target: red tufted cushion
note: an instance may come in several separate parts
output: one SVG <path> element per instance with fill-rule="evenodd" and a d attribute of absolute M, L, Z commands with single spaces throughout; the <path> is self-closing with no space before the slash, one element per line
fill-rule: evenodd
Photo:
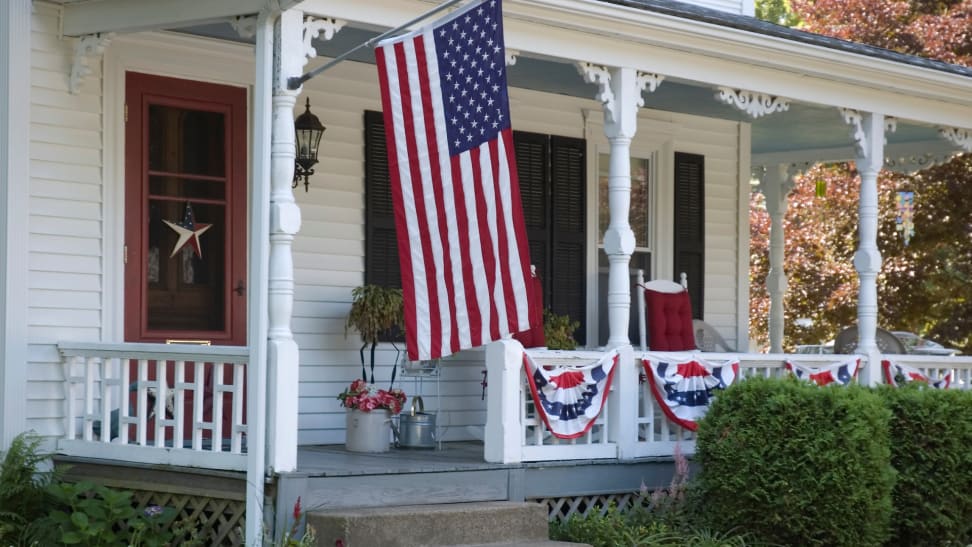
<path fill-rule="evenodd" d="M 692 320 L 692 310 L 688 291 L 684 290 L 677 293 L 664 293 L 646 289 L 645 293 L 649 349 L 659 351 L 679 351 L 696 349 Z"/>

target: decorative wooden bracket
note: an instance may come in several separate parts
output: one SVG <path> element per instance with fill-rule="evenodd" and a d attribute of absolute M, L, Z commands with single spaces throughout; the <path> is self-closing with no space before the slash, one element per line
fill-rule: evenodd
<path fill-rule="evenodd" d="M 89 58 L 103 55 L 105 49 L 114 35 L 111 33 L 96 33 L 82 36 L 76 39 L 72 64 L 69 82 L 69 93 L 78 95 L 84 78 L 91 73 L 91 69 L 89 65 Z"/>
<path fill-rule="evenodd" d="M 332 18 L 327 18 L 319 19 L 311 17 L 307 17 L 304 22 L 303 36 L 304 60 L 305 65 L 311 59 L 317 57 L 317 51 L 313 44 L 313 40 L 319 38 L 325 41 L 331 40 L 338 31 L 346 25 L 346 21 Z"/>
<path fill-rule="evenodd" d="M 788 110 L 790 104 L 788 99 L 759 92 L 735 89 L 727 87 L 719 87 L 716 97 L 719 101 L 739 109 L 755 119 L 765 115 Z"/>
<path fill-rule="evenodd" d="M 611 71 L 606 67 L 586 62 L 581 62 L 576 65 L 585 82 L 597 85 L 598 89 L 595 99 L 602 103 L 605 114 L 605 121 L 608 123 L 620 121 L 620 112 L 624 105 L 617 105 L 615 93 L 611 85 Z M 638 71 L 634 83 L 636 92 L 636 107 L 644 107 L 644 99 L 642 93 L 646 88 L 650 92 L 654 92 L 664 79 L 663 75 Z"/>
<path fill-rule="evenodd" d="M 972 130 L 953 127 L 941 127 L 939 130 L 939 134 L 944 138 L 967 152 L 972 152 Z"/>

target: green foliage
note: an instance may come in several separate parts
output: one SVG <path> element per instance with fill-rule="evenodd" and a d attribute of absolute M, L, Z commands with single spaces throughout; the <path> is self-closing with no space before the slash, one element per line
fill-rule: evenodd
<path fill-rule="evenodd" d="M 39 467 L 48 459 L 48 455 L 39 453 L 40 437 L 30 433 L 23 433 L 14 438 L 8 451 L 4 454 L 0 471 L 0 544 L 7 545 L 27 544 L 27 534 L 30 524 L 45 514 L 47 505 L 45 491 L 52 478 L 52 473 L 39 471 Z"/>
<path fill-rule="evenodd" d="M 568 315 L 561 315 L 554 312 L 547 307 L 544 311 L 544 333 L 546 346 L 550 349 L 571 350 L 575 349 L 577 343 L 572 334 L 579 328 L 579 321 L 572 321 Z"/>
<path fill-rule="evenodd" d="M 800 22 L 799 16 L 791 10 L 788 0 L 756 0 L 755 5 L 755 17 L 761 20 L 788 27 L 796 27 Z"/>
<path fill-rule="evenodd" d="M 603 514 L 598 513 L 585 517 L 574 515 L 563 523 L 550 523 L 550 537 L 556 540 L 586 543 L 596 547 L 641 546 L 683 546 L 680 534 L 661 523 L 640 524 L 634 522 L 612 504 Z"/>
<path fill-rule="evenodd" d="M 892 494 L 894 509 L 891 521 L 892 539 L 888 545 L 967 545 L 972 541 L 972 477 L 969 473 L 972 465 L 972 393 L 964 391 L 907 388 L 885 388 L 880 391 L 893 415 L 890 426 L 891 436 L 891 461 L 899 476 Z"/>
<path fill-rule="evenodd" d="M 740 534 L 733 532 L 719 532 L 704 528 L 698 528 L 688 514 L 685 502 L 689 473 L 688 461 L 676 447 L 674 457 L 675 473 L 669 486 L 651 491 L 643 485 L 625 512 L 613 504 L 600 512 L 594 512 L 585 517 L 574 515 L 565 522 L 550 524 L 550 535 L 551 539 L 588 543 L 595 547 L 641 546 L 662 547 L 742 547 L 767 544 L 754 542 L 749 534 Z"/>
<path fill-rule="evenodd" d="M 85 481 L 74 483 L 62 482 L 52 483 L 48 489 L 55 507 L 38 525 L 50 539 L 64 545 L 82 545 L 90 547 L 140 546 L 151 547 L 160 547 L 170 544 L 179 529 L 172 526 L 176 513 L 174 509 L 151 506 L 141 511 L 137 510 L 132 499 L 132 492 L 116 490 Z"/>
<path fill-rule="evenodd" d="M 362 369 L 362 378 L 370 383 L 375 383 L 375 349 L 382 336 L 393 336 L 404 331 L 404 307 L 402 290 L 398 288 L 391 288 L 377 285 L 367 284 L 352 289 L 352 303 L 345 327 L 345 336 L 351 330 L 357 331 L 361 336 L 363 344 L 359 352 Z M 365 366 L 364 349 L 370 344 L 370 381 Z M 394 383 L 394 371 L 391 382 Z"/>
<path fill-rule="evenodd" d="M 791 379 L 784 380 L 753 378 L 729 388 L 716 400 L 699 426 L 696 457 L 701 466 L 690 499 L 702 521 L 716 531 L 725 533 L 740 527 L 762 541 L 786 545 L 851 546 L 880 546 L 888 537 L 894 471 L 890 465 L 888 423 L 891 415 L 879 395 L 857 385 L 824 388 Z"/>
<path fill-rule="evenodd" d="M 404 315 L 402 295 L 402 290 L 397 288 L 390 288 L 377 285 L 363 285 L 352 289 L 352 304 L 345 327 L 345 335 L 350 329 L 358 332 L 365 343 L 377 343 L 380 337 L 396 327 L 404 330 Z"/>

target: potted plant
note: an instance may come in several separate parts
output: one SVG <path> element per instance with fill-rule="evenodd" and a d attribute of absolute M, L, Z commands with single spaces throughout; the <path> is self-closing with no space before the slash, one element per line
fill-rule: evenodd
<path fill-rule="evenodd" d="M 360 452 L 386 452 L 389 448 L 391 416 L 400 413 L 407 397 L 401 389 L 380 389 L 362 379 L 356 379 L 337 397 L 347 410 L 346 419 L 346 447 L 349 451 Z"/>
<path fill-rule="evenodd" d="M 388 390 L 375 387 L 375 350 L 381 338 L 390 339 L 404 330 L 404 313 L 401 289 L 365 284 L 352 290 L 352 305 L 347 319 L 345 334 L 353 330 L 359 332 L 363 343 L 359 351 L 363 377 L 355 380 L 337 397 L 347 410 L 346 421 L 346 449 L 357 452 L 383 452 L 389 450 L 391 416 L 400 412 L 406 396 L 402 390 L 393 388 L 397 370 L 397 356 Z M 366 368 L 364 351 L 370 344 L 370 376 Z"/>
<path fill-rule="evenodd" d="M 359 351 L 363 379 L 374 384 L 375 349 L 382 336 L 393 337 L 398 332 L 404 332 L 404 311 L 401 289 L 366 284 L 352 289 L 352 304 L 346 323 L 345 336 L 351 330 L 357 331 L 364 342 Z M 370 380 L 365 368 L 364 350 L 369 344 L 371 345 L 370 358 Z M 397 360 L 390 383 L 394 383 Z"/>

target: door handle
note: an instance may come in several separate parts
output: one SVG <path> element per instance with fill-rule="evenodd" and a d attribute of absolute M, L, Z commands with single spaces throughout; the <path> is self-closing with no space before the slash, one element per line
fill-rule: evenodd
<path fill-rule="evenodd" d="M 242 296 L 245 292 L 245 288 L 244 284 L 242 280 L 239 280 L 236 286 L 233 290 L 235 291 L 238 296 Z"/>

